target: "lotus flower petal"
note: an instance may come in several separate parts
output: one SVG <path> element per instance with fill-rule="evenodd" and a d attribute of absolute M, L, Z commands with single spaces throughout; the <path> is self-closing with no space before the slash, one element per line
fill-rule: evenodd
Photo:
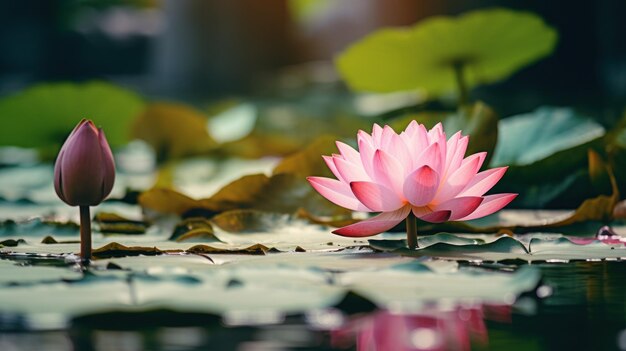
<path fill-rule="evenodd" d="M 449 220 L 453 221 L 467 216 L 475 211 L 483 201 L 483 197 L 459 197 L 453 198 L 435 207 L 435 211 L 448 210 L 451 212 Z"/>
<path fill-rule="evenodd" d="M 374 235 L 389 230 L 404 220 L 410 212 L 410 207 L 406 206 L 395 211 L 389 212 L 384 212 L 378 215 L 363 221 L 337 229 L 333 233 L 343 236 L 356 237 L 362 237 Z"/>
<path fill-rule="evenodd" d="M 404 195 L 413 206 L 424 206 L 431 202 L 435 195 L 439 186 L 439 175 L 430 166 L 426 165 L 419 168 L 409 175 L 404 183 Z"/>
<path fill-rule="evenodd" d="M 400 198 L 395 193 L 395 192 L 381 184 L 379 184 L 372 182 L 360 181 L 362 182 L 353 182 L 349 184 L 355 197 L 370 210 L 377 212 L 382 212 L 393 211 L 403 206 L 404 204 Z"/>
<path fill-rule="evenodd" d="M 451 214 L 451 210 L 443 210 L 439 211 L 435 211 L 425 215 L 423 215 L 419 218 L 427 222 L 436 223 L 441 223 L 446 221 L 450 218 Z"/>
<path fill-rule="evenodd" d="M 507 193 L 503 194 L 497 194 L 485 196 L 482 203 L 474 212 L 467 216 L 458 220 L 470 220 L 480 218 L 494 213 L 498 211 L 507 205 L 517 197 L 517 194 L 510 194 Z"/>
<path fill-rule="evenodd" d="M 308 177 L 307 179 L 314 189 L 327 199 L 340 206 L 355 211 L 369 211 L 369 209 L 356 199 L 353 195 L 349 185 L 337 180 L 323 177 Z"/>
<path fill-rule="evenodd" d="M 375 151 L 373 167 L 374 165 L 375 177 L 376 181 L 395 191 L 397 195 L 402 195 L 403 191 L 402 187 L 404 182 L 404 168 L 400 162 L 394 157 L 382 150 Z"/>
<path fill-rule="evenodd" d="M 456 195 L 467 186 L 467 185 L 477 173 L 485 158 L 485 153 L 478 153 L 466 158 L 458 169 L 454 170 L 445 181 L 445 183 L 441 185 L 440 190 L 434 200 L 436 203 L 448 200 Z"/>
<path fill-rule="evenodd" d="M 361 164 L 361 160 L 359 152 L 350 146 L 342 142 L 338 141 L 336 143 L 337 148 L 339 151 L 342 157 L 347 161 L 351 163 L 359 165 Z"/>
<path fill-rule="evenodd" d="M 494 186 L 502 177 L 508 168 L 509 167 L 501 167 L 487 170 L 479 173 L 470 181 L 461 193 L 459 193 L 459 196 L 482 196 Z"/>

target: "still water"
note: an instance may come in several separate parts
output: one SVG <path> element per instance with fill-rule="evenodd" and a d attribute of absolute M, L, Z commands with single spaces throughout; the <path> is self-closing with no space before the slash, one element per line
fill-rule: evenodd
<path fill-rule="evenodd" d="M 182 314 L 169 311 L 154 311 L 147 313 L 110 313 L 86 316 L 75 319 L 67 330 L 35 332 L 8 327 L 6 316 L 0 333 L 0 350 L 116 350 L 314 350 L 626 350 L 626 263 L 619 261 L 539 264 L 544 279 L 536 290 L 520 296 L 512 306 L 476 305 L 428 307 L 418 313 L 406 314 L 377 310 L 368 302 L 356 296 L 350 296 L 335 309 L 311 312 L 303 315 L 285 316 L 268 315 L 264 318 L 244 319 L 239 316 L 220 317 L 201 314 Z"/>

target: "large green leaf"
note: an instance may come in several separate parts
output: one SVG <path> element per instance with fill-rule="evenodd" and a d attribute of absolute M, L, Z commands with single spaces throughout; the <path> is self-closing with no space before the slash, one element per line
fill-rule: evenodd
<path fill-rule="evenodd" d="M 0 130 L 0 144 L 40 148 L 50 153 L 62 143 L 65 138 L 82 118 L 92 119 L 96 124 L 104 129 L 109 142 L 113 147 L 121 145 L 129 139 L 129 128 L 134 118 L 142 111 L 144 104 L 140 96 L 129 90 L 105 82 L 90 82 L 88 83 L 48 83 L 36 85 L 16 94 L 5 97 L 0 100 L 0 119 L 2 123 Z"/>
<path fill-rule="evenodd" d="M 491 162 L 491 166 L 520 166 L 529 165 L 546 158 L 560 151 L 569 150 L 597 139 L 603 136 L 605 132 L 604 128 L 593 120 L 577 115 L 572 108 L 541 107 L 533 112 L 514 116 L 499 121 L 498 130 L 500 143 L 496 147 L 495 153 Z M 582 152 L 586 157 L 586 149 Z"/>
<path fill-rule="evenodd" d="M 463 65 L 466 83 L 469 87 L 505 79 L 519 69 L 551 53 L 557 41 L 557 34 L 555 30 L 544 23 L 541 18 L 531 13 L 504 9 L 490 9 L 469 12 L 457 17 L 433 17 L 418 23 L 414 27 L 382 29 L 353 44 L 337 58 L 337 67 L 349 86 L 355 90 L 362 91 L 388 92 L 421 88 L 434 95 L 439 95 L 454 90 L 455 83 L 454 65 Z"/>
<path fill-rule="evenodd" d="M 520 195 L 513 204 L 518 207 L 531 208 L 572 208 L 589 198 L 597 196 L 598 192 L 592 187 L 588 172 L 588 149 L 603 149 L 602 137 L 605 132 L 604 128 L 594 121 L 576 114 L 571 108 L 542 107 L 533 112 L 500 120 L 498 128 L 498 142 L 490 166 L 510 166 L 504 178 L 494 187 L 494 192 L 516 192 Z"/>

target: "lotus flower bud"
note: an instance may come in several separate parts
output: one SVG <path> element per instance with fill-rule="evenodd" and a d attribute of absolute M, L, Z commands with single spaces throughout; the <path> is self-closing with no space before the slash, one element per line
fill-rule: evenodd
<path fill-rule="evenodd" d="M 114 158 L 103 131 L 95 126 L 90 120 L 83 119 L 74 129 L 63 145 L 57 157 L 54 169 L 54 186 L 58 197 L 70 206 L 94 206 L 102 202 L 110 193 L 114 184 L 115 174 Z"/>

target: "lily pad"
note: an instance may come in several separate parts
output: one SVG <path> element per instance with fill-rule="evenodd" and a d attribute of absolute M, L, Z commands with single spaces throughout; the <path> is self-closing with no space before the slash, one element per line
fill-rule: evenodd
<path fill-rule="evenodd" d="M 23 91 L 0 100 L 0 118 L 11 123 L 4 123 L 0 135 L 0 144 L 39 148 L 46 151 L 50 157 L 56 151 L 67 135 L 81 118 L 89 118 L 106 131 L 108 141 L 112 147 L 120 146 L 128 141 L 128 131 L 133 119 L 145 108 L 142 98 L 132 91 L 104 82 L 90 82 L 86 83 L 46 83 L 33 86 Z"/>
<path fill-rule="evenodd" d="M 505 9 L 489 9 L 468 12 L 457 17 L 442 16 L 429 18 L 418 23 L 412 27 L 382 29 L 364 38 L 351 46 L 339 56 L 336 62 L 340 73 L 351 88 L 358 91 L 389 92 L 403 90 L 414 90 L 420 88 L 435 96 L 453 91 L 455 87 L 455 66 L 461 66 L 468 87 L 499 81 L 506 78 L 521 68 L 550 54 L 557 43 L 557 34 L 555 30 L 544 23 L 542 19 L 532 13 Z"/>
<path fill-rule="evenodd" d="M 386 251 L 391 248 L 391 252 L 411 257 L 434 257 L 459 261 L 482 262 L 499 262 L 503 261 L 524 262 L 564 262 L 577 260 L 626 259 L 626 247 L 622 245 L 609 245 L 599 242 L 583 245 L 577 244 L 564 237 L 546 237 L 537 232 L 536 237 L 530 237 L 527 245 L 518 239 L 507 236 L 502 236 L 492 241 L 472 244 L 453 244 L 442 241 L 431 245 L 413 250 L 402 247 L 394 248 L 393 244 L 383 242 L 383 246 L 376 242 L 371 242 L 372 247 Z"/>

